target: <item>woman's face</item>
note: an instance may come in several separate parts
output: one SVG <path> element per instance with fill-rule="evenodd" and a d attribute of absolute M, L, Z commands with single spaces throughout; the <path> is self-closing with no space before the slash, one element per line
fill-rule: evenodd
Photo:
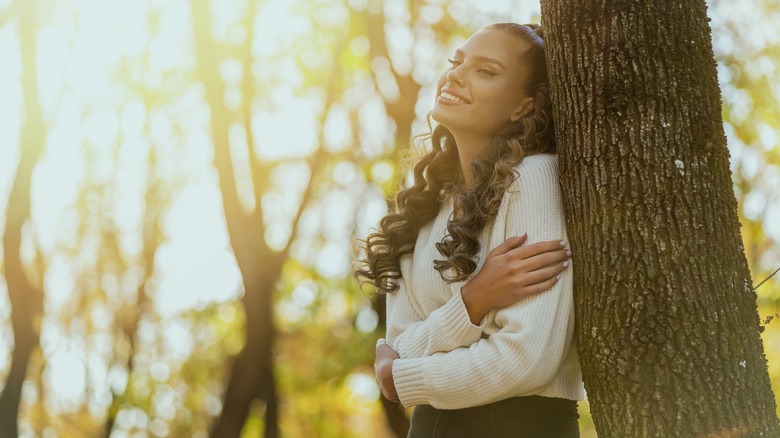
<path fill-rule="evenodd" d="M 533 99 L 524 94 L 523 87 L 526 76 L 526 68 L 521 63 L 521 53 L 528 48 L 528 43 L 501 30 L 483 30 L 472 35 L 450 60 L 451 66 L 440 78 L 437 89 L 436 103 L 431 114 L 432 118 L 456 134 L 463 133 L 484 135 L 488 137 L 498 133 L 511 119 L 515 119 L 529 109 Z"/>

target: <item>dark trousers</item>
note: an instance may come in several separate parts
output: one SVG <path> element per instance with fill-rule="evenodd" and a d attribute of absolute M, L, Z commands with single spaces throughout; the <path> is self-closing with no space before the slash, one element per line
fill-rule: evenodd
<path fill-rule="evenodd" d="M 417 405 L 413 411 L 408 438 L 569 438 L 579 438 L 577 402 L 573 400 L 535 396 L 516 397 L 477 407 L 452 410 L 440 410 L 427 405 Z"/>

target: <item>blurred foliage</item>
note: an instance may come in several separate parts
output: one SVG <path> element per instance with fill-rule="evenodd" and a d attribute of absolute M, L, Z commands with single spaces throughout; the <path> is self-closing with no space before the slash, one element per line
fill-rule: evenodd
<path fill-rule="evenodd" d="M 208 145 L 208 112 L 196 73 L 188 1 L 42 1 L 39 37 L 49 68 L 41 75 L 41 96 L 50 130 L 50 155 L 37 176 L 40 189 L 33 192 L 33 219 L 25 237 L 27 261 L 33 265 L 38 242 L 47 261 L 46 304 L 40 353 L 36 355 L 24 387 L 21 427 L 24 436 L 99 437 L 113 417 L 112 436 L 204 436 L 218 412 L 231 361 L 246 341 L 237 279 L 215 254 L 227 247 L 223 221 L 209 219 L 221 211 Z M 451 48 L 473 29 L 493 21 L 538 22 L 538 5 L 530 2 L 424 1 L 326 0 L 260 0 L 250 72 L 241 68 L 237 53 L 227 52 L 219 67 L 226 109 L 238 112 L 244 99 L 251 102 L 257 154 L 265 164 L 274 164 L 263 199 L 267 242 L 281 248 L 291 233 L 292 216 L 300 202 L 302 187 L 310 176 L 305 160 L 320 149 L 325 166 L 300 225 L 274 299 L 278 332 L 275 357 L 282 433 L 290 437 L 389 437 L 371 366 L 374 342 L 382 333 L 369 295 L 358 290 L 349 273 L 354 237 L 363 237 L 387 209 L 387 201 L 401 181 L 399 127 L 392 116 L 404 78 L 419 87 L 412 120 L 419 131 L 438 72 Z M 711 1 L 709 5 L 724 102 L 723 111 L 746 252 L 756 284 L 780 265 L 780 205 L 780 90 L 780 42 L 773 24 L 779 22 L 780 1 L 750 0 L 735 14 L 732 2 Z M 0 146 L 0 195 L 7 193 L 17 149 L 19 94 L 12 91 L 20 78 L 0 73 L 0 117 L 10 146 Z M 211 2 L 212 38 L 230 49 L 243 42 L 245 0 Z M 5 60 L 19 57 L 13 2 L 0 2 L 0 53 Z M 780 323 L 768 323 L 763 335 L 775 393 L 780 395 Z M 0 282 L 0 382 L 6 374 L 12 347 L 5 284 Z M 780 314 L 780 281 L 775 277 L 758 290 L 761 316 Z M 224 281 L 208 299 L 193 299 L 185 277 L 206 278 L 211 271 Z M 247 157 L 234 155 L 240 199 L 250 209 L 254 200 L 246 175 Z M 242 435 L 258 436 L 263 427 L 264 404 L 254 403 Z M 370 36 L 377 10 L 381 10 L 387 46 L 382 54 Z M 336 98 L 326 107 L 328 70 L 340 64 Z M 586 402 L 580 403 L 582 437 L 595 437 Z M 251 96 L 239 86 L 244 75 L 252 75 Z M 230 142 L 245 141 L 235 129 Z"/>

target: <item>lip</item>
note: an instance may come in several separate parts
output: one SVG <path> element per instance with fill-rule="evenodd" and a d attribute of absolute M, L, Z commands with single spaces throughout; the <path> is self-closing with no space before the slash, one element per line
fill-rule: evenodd
<path fill-rule="evenodd" d="M 454 96 L 462 100 L 465 104 L 469 104 L 472 102 L 461 94 L 455 91 L 449 87 L 443 87 L 439 92 L 437 99 L 438 102 L 446 104 L 458 105 L 462 103 L 454 101 L 441 97 L 441 93 L 445 92 Z"/>

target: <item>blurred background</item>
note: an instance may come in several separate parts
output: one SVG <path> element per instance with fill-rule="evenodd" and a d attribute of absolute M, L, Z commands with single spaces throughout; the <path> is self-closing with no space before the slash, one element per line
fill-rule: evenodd
<path fill-rule="evenodd" d="M 391 437 L 401 411 L 383 408 L 372 370 L 374 341 L 383 334 L 382 304 L 358 289 L 350 274 L 354 239 L 364 237 L 388 209 L 388 200 L 404 177 L 402 164 L 411 151 L 409 136 L 425 131 L 424 116 L 433 105 L 435 81 L 453 50 L 474 30 L 493 21 L 539 22 L 539 5 L 536 1 L 213 0 L 0 0 L 0 229 L 3 233 L 0 285 L 0 383 L 6 403 L 19 385 L 21 436 L 52 437 L 205 436 L 209 430 L 243 424 L 242 436 L 259 436 L 270 421 L 287 437 Z M 780 2 L 774 0 L 708 1 L 736 196 L 739 202 L 744 246 L 756 285 L 780 264 Z M 758 288 L 762 334 L 776 395 L 780 389 L 780 322 L 769 321 L 780 312 L 780 274 Z M 582 437 L 595 437 L 586 401 L 580 403 Z M 26 377 L 11 370 L 27 355 Z"/>

